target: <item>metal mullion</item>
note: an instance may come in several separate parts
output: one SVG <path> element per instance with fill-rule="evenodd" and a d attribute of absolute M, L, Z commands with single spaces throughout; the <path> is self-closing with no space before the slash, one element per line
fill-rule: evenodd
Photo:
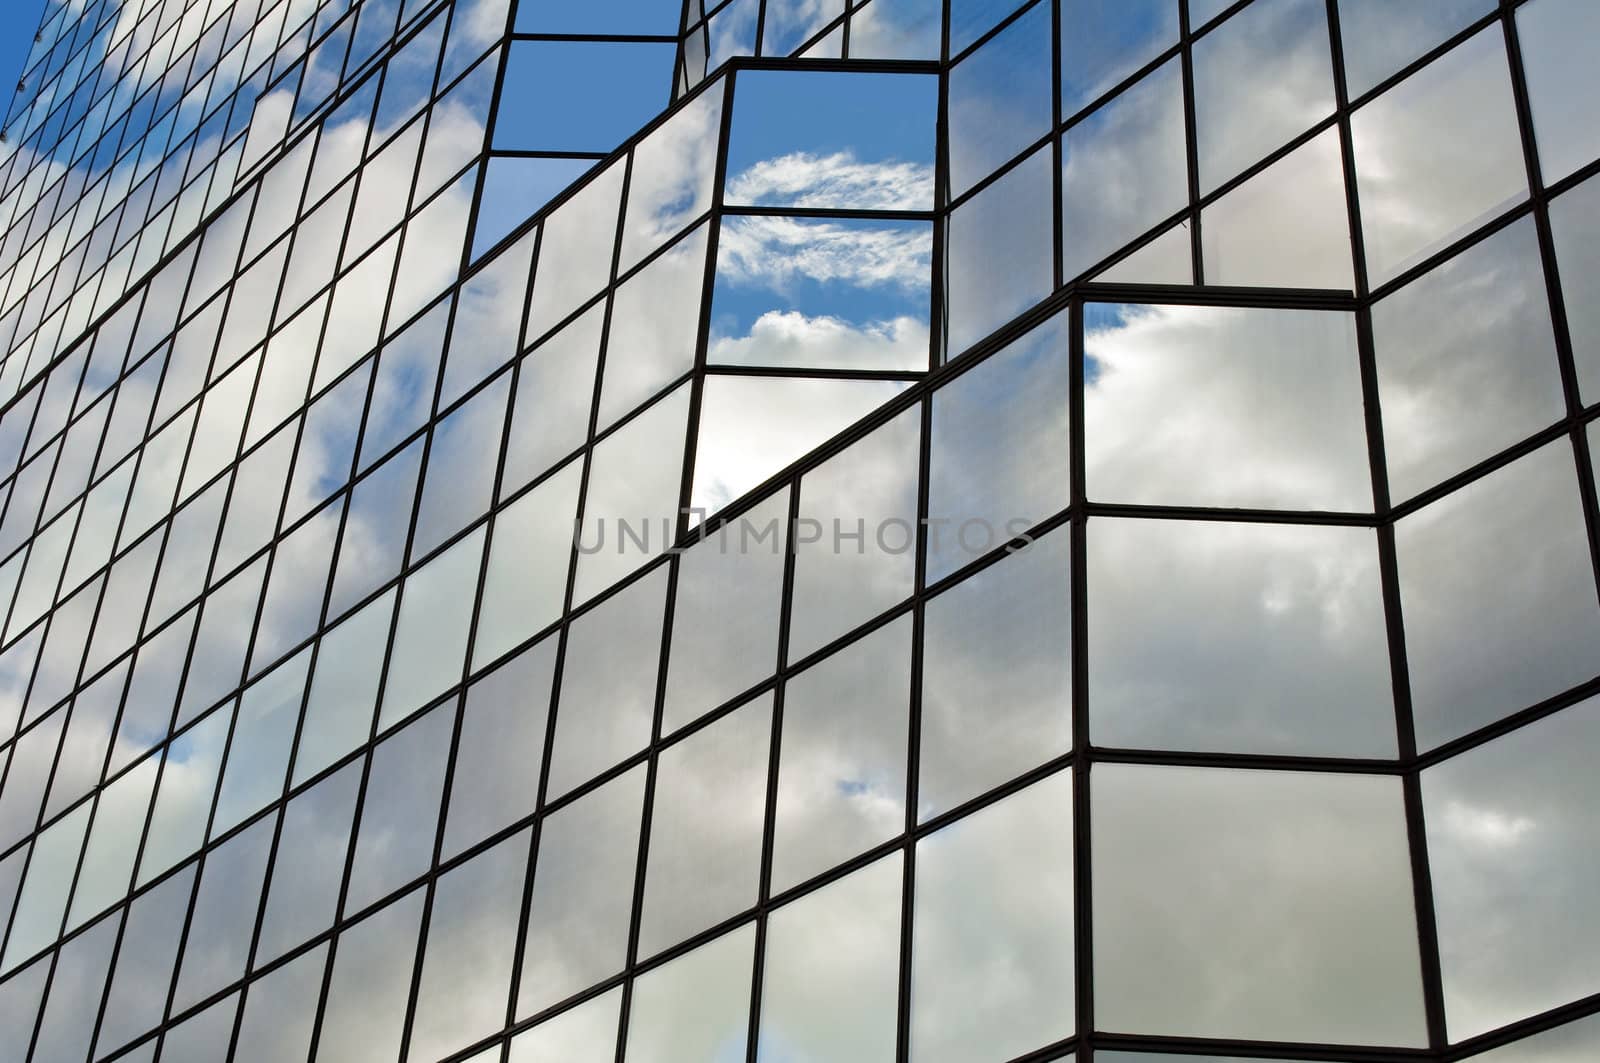
<path fill-rule="evenodd" d="M 1050 0 L 1051 8 L 1051 136 L 1052 171 L 1050 185 L 1052 197 L 1051 210 L 1052 234 L 1052 292 L 1065 284 L 1064 269 L 1065 239 L 1064 235 L 1063 180 L 1064 150 L 1063 137 L 1059 131 L 1063 124 L 1062 87 L 1062 67 L 1064 59 L 1061 43 L 1063 28 L 1062 0 Z M 947 112 L 940 112 L 940 130 L 948 129 Z"/>
<path fill-rule="evenodd" d="M 786 683 L 780 678 L 787 662 L 794 597 L 796 552 L 791 534 L 787 530 L 782 534 L 785 543 L 780 592 L 779 622 L 775 661 L 775 680 L 769 717 L 770 737 L 762 823 L 762 836 L 758 872 L 757 904 L 760 910 L 756 916 L 748 1016 L 747 1063 L 757 1063 L 760 1033 L 760 1020 L 764 973 L 766 964 L 767 916 L 771 900 L 773 855 L 775 844 L 775 827 Z M 786 529 L 796 528 L 800 510 L 801 479 L 797 476 L 788 489 Z"/>
<path fill-rule="evenodd" d="M 509 1028 L 516 1022 L 538 852 L 548 797 L 548 779 L 553 756 L 554 737 L 565 658 L 567 631 L 575 582 L 575 565 L 569 565 L 563 595 L 561 628 L 556 634 L 556 655 L 546 713 L 545 730 L 540 757 L 540 774 L 535 796 L 535 819 L 531 825 L 516 927 L 513 940 L 513 953 L 504 1023 Z M 542 228 L 535 231 L 530 261 L 529 280 L 522 295 L 519 314 L 517 353 L 512 362 L 511 398 L 508 404 L 508 417 L 502 439 L 494 492 L 498 504 L 503 504 L 502 495 L 512 419 L 515 415 L 515 399 L 522 362 L 528 355 L 524 350 L 533 286 L 537 279 L 543 232 Z M 498 1057 L 503 1060 L 508 1058 L 510 1039 L 506 1038 Z M 598 397 L 597 385 L 591 396 L 591 424 Z M 583 499 L 580 485 L 579 503 Z"/>
<path fill-rule="evenodd" d="M 1091 724 L 1089 700 L 1087 630 L 1087 479 L 1085 449 L 1085 378 L 1084 303 L 1075 299 L 1068 307 L 1068 350 L 1069 372 L 1068 412 L 1069 522 L 1069 634 L 1072 746 L 1070 751 L 1072 792 L 1070 817 L 1073 866 L 1074 990 L 1075 1032 L 1078 1038 L 1077 1058 L 1088 1063 L 1095 1043 L 1094 1023 L 1091 820 Z"/>
<path fill-rule="evenodd" d="M 1596 676 L 1564 691 L 1420 753 L 1417 760 L 1417 768 L 1423 770 L 1493 741 L 1600 694 L 1600 676 Z"/>
<path fill-rule="evenodd" d="M 950 45 L 948 32 L 944 34 L 944 44 L 940 53 L 949 57 L 945 61 L 947 67 L 953 67 L 980 49 L 1019 20 L 1025 14 L 1031 11 L 1042 3 L 1049 4 L 1053 0 L 1028 0 L 1019 3 L 1015 10 L 1011 11 L 967 45 L 956 55 L 948 55 Z"/>
<path fill-rule="evenodd" d="M 1444 1051 L 1440 1059 L 1451 1061 L 1479 1058 L 1478 1053 L 1506 1045 L 1537 1034 L 1543 1033 L 1600 1013 L 1600 994 L 1592 994 L 1519 1020 L 1458 1043 Z"/>
<path fill-rule="evenodd" d="M 1195 285 L 1204 284 L 1204 253 L 1202 236 L 1198 160 L 1198 141 L 1192 36 L 1189 11 L 1189 0 L 1179 0 L 1179 22 L 1184 121 L 1189 232 L 1191 249 L 1192 278 Z"/>

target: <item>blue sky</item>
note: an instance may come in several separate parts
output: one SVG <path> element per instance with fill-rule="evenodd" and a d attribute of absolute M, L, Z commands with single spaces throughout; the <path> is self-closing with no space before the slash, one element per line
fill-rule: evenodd
<path fill-rule="evenodd" d="M 6 0 L 0 7 L 0 96 L 9 110 L 17 80 L 21 74 L 45 7 L 45 0 Z"/>

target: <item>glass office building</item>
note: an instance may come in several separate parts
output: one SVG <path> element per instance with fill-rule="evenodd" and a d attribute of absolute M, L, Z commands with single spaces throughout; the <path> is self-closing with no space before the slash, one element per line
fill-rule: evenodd
<path fill-rule="evenodd" d="M 1600 5 L 1572 0 L 49 0 L 0 148 L 0 1057 L 20 1063 L 575 1063 L 1203 1061 L 1586 1063 L 1600 1057 L 1600 521 L 1594 451 L 1600 444 Z"/>

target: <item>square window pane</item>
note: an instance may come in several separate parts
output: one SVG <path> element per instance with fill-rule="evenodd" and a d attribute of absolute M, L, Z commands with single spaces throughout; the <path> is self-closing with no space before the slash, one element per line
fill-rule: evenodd
<path fill-rule="evenodd" d="M 1092 304 L 1085 308 L 1085 436 L 1088 496 L 1092 499 L 1136 503 L 1370 511 L 1372 500 L 1353 315 L 1322 311 Z"/>
<path fill-rule="evenodd" d="M 1117 947 L 1095 949 L 1096 1023 L 1108 1029 L 1160 1034 L 1420 1046 L 1426 1043 L 1418 940 L 1400 780 L 1390 777 L 1101 764 L 1093 774 L 1094 931 L 1097 942 L 1115 942 Z"/>
<path fill-rule="evenodd" d="M 1376 536 L 1371 529 L 1201 521 L 1091 519 L 1087 525 L 1090 701 L 1094 742 L 1099 745 L 1234 752 L 1376 757 L 1398 756 Z"/>

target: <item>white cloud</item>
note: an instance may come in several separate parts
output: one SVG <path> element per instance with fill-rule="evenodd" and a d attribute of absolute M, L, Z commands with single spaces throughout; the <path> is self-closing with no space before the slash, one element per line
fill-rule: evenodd
<path fill-rule="evenodd" d="M 768 310 L 757 319 L 744 337 L 721 336 L 713 339 L 707 356 L 710 364 L 869 369 L 921 369 L 926 366 L 929 337 L 926 323 L 907 316 L 858 325 L 830 315 L 809 316 L 799 311 Z"/>
<path fill-rule="evenodd" d="M 757 205 L 859 209 L 922 208 L 933 201 L 933 167 L 917 162 L 863 162 L 849 150 L 823 155 L 800 151 L 761 160 L 728 180 L 727 201 Z"/>
<path fill-rule="evenodd" d="M 931 244 L 925 227 L 870 228 L 830 221 L 818 222 L 776 217 L 742 217 L 725 221 L 720 234 L 718 274 L 733 284 L 762 284 L 780 291 L 797 280 L 838 281 L 864 287 L 895 286 L 908 292 L 927 288 L 931 265 Z"/>

